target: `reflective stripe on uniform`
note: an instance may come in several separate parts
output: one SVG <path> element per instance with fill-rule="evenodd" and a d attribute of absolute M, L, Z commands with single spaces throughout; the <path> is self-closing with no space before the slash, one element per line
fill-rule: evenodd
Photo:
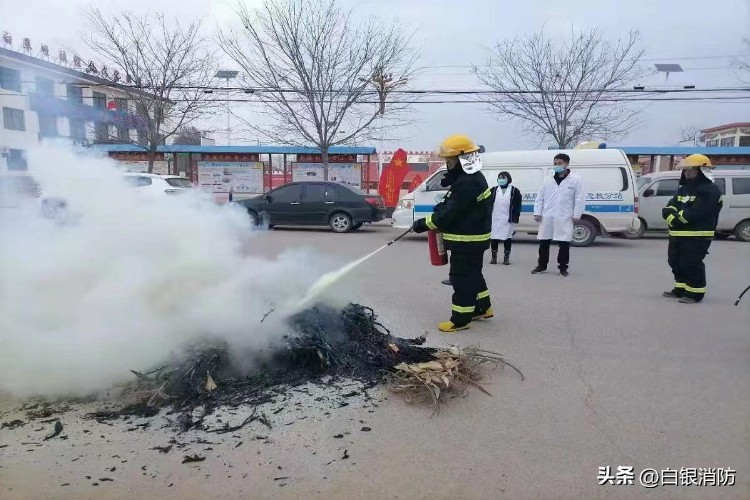
<path fill-rule="evenodd" d="M 689 285 L 685 285 L 684 288 L 686 291 L 694 293 L 706 293 L 706 287 L 702 287 L 698 288 L 694 287 L 690 287 Z"/>
<path fill-rule="evenodd" d="M 671 226 L 672 222 L 675 218 L 675 216 L 674 214 L 670 214 L 666 219 L 666 221 L 668 226 Z"/>
<path fill-rule="evenodd" d="M 685 202 L 694 201 L 696 198 L 696 196 L 678 196 L 677 199 L 680 202 Z"/>
<path fill-rule="evenodd" d="M 443 233 L 443 237 L 445 241 L 464 242 L 479 242 L 488 241 L 491 235 L 490 233 L 478 235 L 462 235 L 446 233 Z"/>
<path fill-rule="evenodd" d="M 490 197 L 491 197 L 491 189 L 488 188 L 488 189 L 483 192 L 482 194 L 477 197 L 477 201 L 479 202 Z"/>
<path fill-rule="evenodd" d="M 713 230 L 709 231 L 692 231 L 674 230 L 670 230 L 669 233 L 670 236 L 695 237 L 712 237 L 716 234 Z"/>
<path fill-rule="evenodd" d="M 453 306 L 452 304 L 452 310 L 459 313 L 473 313 L 475 310 L 475 306 L 468 306 L 464 307 L 460 306 L 454 304 Z"/>
<path fill-rule="evenodd" d="M 432 220 L 433 214 L 429 214 L 426 219 L 426 223 L 427 227 L 431 230 L 433 230 L 437 229 L 437 226 L 434 224 Z"/>
<path fill-rule="evenodd" d="M 687 224 L 688 222 L 684 217 L 684 210 L 680 210 L 678 214 L 678 219 L 683 223 Z"/>
<path fill-rule="evenodd" d="M 486 291 L 481 292 L 477 295 L 477 299 L 489 298 L 490 294 L 489 290 L 484 290 Z"/>
<path fill-rule="evenodd" d="M 677 289 L 684 289 L 686 288 L 686 284 L 685 283 L 675 282 L 674 284 L 674 288 Z"/>

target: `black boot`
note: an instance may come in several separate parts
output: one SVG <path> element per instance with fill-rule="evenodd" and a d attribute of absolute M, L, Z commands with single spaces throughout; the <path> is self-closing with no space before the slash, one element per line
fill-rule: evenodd
<path fill-rule="evenodd" d="M 504 254 L 503 265 L 510 265 L 510 263 L 509 259 L 510 253 L 509 251 L 505 251 Z"/>
<path fill-rule="evenodd" d="M 497 251 L 492 251 L 491 253 L 491 257 L 490 264 L 497 264 Z"/>

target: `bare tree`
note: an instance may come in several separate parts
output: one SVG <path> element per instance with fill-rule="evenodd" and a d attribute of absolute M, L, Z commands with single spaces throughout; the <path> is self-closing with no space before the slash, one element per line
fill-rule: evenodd
<path fill-rule="evenodd" d="M 210 108 L 212 104 L 205 99 L 205 88 L 210 85 L 215 72 L 215 56 L 200 33 L 201 22 L 196 20 L 185 26 L 178 21 L 169 23 L 162 14 L 138 16 L 128 13 L 112 16 L 92 8 L 88 15 L 91 26 L 91 33 L 87 40 L 89 47 L 110 65 L 124 70 L 126 79 L 125 84 L 112 85 L 127 94 L 128 106 L 141 120 L 138 127 L 142 134 L 141 144 L 147 149 L 149 161 L 148 172 L 153 172 L 153 163 L 157 148 L 183 127 L 190 124 Z"/>
<path fill-rule="evenodd" d="M 543 137 L 551 136 L 559 148 L 568 148 L 581 140 L 598 139 L 612 139 L 622 135 L 636 124 L 637 111 L 624 107 L 621 102 L 623 96 L 617 91 L 645 74 L 638 64 L 644 52 L 639 48 L 640 36 L 638 32 L 631 32 L 628 37 L 613 44 L 604 40 L 597 30 L 587 32 L 573 33 L 569 42 L 561 42 L 546 37 L 544 31 L 499 42 L 490 52 L 485 66 L 474 67 L 475 74 L 491 90 L 479 96 L 493 111 L 520 122 L 529 133 Z"/>
<path fill-rule="evenodd" d="M 343 11 L 334 0 L 268 0 L 252 13 L 243 6 L 238 6 L 238 16 L 244 27 L 243 31 L 221 33 L 220 39 L 223 49 L 244 71 L 244 83 L 254 94 L 269 118 L 267 125 L 247 124 L 268 139 L 282 144 L 313 145 L 320 149 L 327 179 L 328 149 L 333 146 L 368 139 L 373 140 L 399 123 L 395 119 L 406 106 L 397 95 L 408 82 L 416 56 L 410 45 L 410 38 L 396 25 L 387 26 L 371 17 L 360 23 L 355 21 L 351 12 Z"/>
<path fill-rule="evenodd" d="M 748 58 L 750 58 L 750 39 L 746 38 L 742 40 L 748 53 L 747 55 L 743 56 L 743 58 L 735 58 L 734 62 L 739 72 L 738 78 L 744 83 L 750 84 L 750 62 L 748 62 Z"/>
<path fill-rule="evenodd" d="M 173 144 L 178 145 L 200 145 L 203 136 L 203 132 L 196 127 L 192 126 L 184 126 L 173 136 Z"/>
<path fill-rule="evenodd" d="M 684 142 L 692 141 L 694 146 L 699 135 L 701 130 L 701 128 L 694 124 L 682 126 L 679 132 L 680 139 L 679 143 Z"/>

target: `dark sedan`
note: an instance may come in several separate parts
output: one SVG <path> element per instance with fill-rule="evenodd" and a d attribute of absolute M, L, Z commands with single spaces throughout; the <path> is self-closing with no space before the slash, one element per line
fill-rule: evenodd
<path fill-rule="evenodd" d="M 368 194 L 348 185 L 334 182 L 297 182 L 287 184 L 255 198 L 239 201 L 238 203 L 246 207 L 255 224 L 267 223 L 271 226 L 293 225 L 329 226 L 334 232 L 342 233 L 358 229 L 365 223 L 379 222 L 385 218 L 386 212 L 382 196 Z"/>

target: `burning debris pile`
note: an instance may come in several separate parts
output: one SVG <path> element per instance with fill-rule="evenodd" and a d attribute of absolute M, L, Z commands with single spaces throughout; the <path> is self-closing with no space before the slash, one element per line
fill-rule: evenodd
<path fill-rule="evenodd" d="M 393 336 L 378 320 L 372 309 L 351 303 L 342 312 L 329 308 L 316 307 L 299 314 L 290 321 L 291 333 L 285 337 L 287 343 L 266 356 L 255 372 L 249 375 L 240 375 L 233 361 L 229 346 L 224 343 L 193 346 L 182 359 L 144 373 L 132 370 L 137 379 L 127 387 L 126 393 L 138 401 L 114 412 L 98 412 L 90 416 L 99 419 L 115 418 L 121 415 L 153 416 L 163 407 L 170 407 L 179 414 L 178 423 L 181 429 L 201 428 L 203 418 L 219 407 L 257 406 L 271 401 L 286 389 L 323 378 L 339 378 L 359 381 L 368 387 L 384 382 L 395 392 L 404 394 L 408 402 L 430 401 L 436 406 L 448 396 L 463 394 L 468 386 L 474 386 L 488 394 L 479 384 L 485 366 L 508 365 L 498 354 L 476 349 L 461 350 L 457 348 L 439 349 L 424 347 L 425 337 L 406 339 Z M 264 416 L 253 414 L 252 419 L 263 421 Z"/>

